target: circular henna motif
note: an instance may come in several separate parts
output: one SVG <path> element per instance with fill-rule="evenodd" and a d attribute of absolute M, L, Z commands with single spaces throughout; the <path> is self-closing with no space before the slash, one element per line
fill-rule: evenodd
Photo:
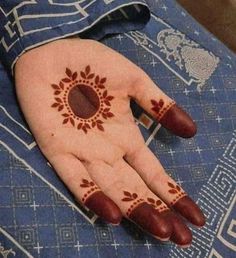
<path fill-rule="evenodd" d="M 106 78 L 102 78 L 94 73 L 91 73 L 91 69 L 90 66 L 87 66 L 84 71 L 80 71 L 80 77 L 77 72 L 73 72 L 67 67 L 65 72 L 67 76 L 60 81 L 59 84 L 53 84 L 51 85 L 54 90 L 55 101 L 52 105 L 52 107 L 57 109 L 61 114 L 63 118 L 62 124 L 70 124 L 75 127 L 79 130 L 83 130 L 86 134 L 89 129 L 96 128 L 104 132 L 104 128 L 103 126 L 104 120 L 114 117 L 114 115 L 111 111 L 111 101 L 115 98 L 109 94 L 105 87 Z"/>
<path fill-rule="evenodd" d="M 74 115 L 83 119 L 88 119 L 96 114 L 99 109 L 100 105 L 99 97 L 98 96 L 95 90 L 94 90 L 89 86 L 85 85 L 81 84 L 83 85 L 77 85 L 72 88 L 69 92 L 68 97 L 68 102 L 71 109 Z"/>

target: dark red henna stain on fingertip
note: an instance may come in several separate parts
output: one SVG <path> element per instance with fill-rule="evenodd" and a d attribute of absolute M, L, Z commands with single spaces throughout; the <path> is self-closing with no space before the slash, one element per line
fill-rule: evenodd
<path fill-rule="evenodd" d="M 173 230 L 170 240 L 176 244 L 182 247 L 187 247 L 191 244 L 192 240 L 192 235 L 191 231 L 179 216 L 174 212 L 170 210 L 162 212 L 163 216 L 165 216 L 171 225 L 172 223 Z"/>
<path fill-rule="evenodd" d="M 116 225 L 119 224 L 122 218 L 122 214 L 118 206 L 108 197 L 101 191 L 97 191 L 91 195 L 87 198 L 84 204 L 91 210 L 106 222 L 111 223 Z"/>
<path fill-rule="evenodd" d="M 164 241 L 164 240 L 168 240 L 170 237 L 172 232 L 172 228 L 171 224 L 167 221 L 165 217 L 160 214 L 150 205 L 145 202 L 139 204 L 136 208 L 132 210 L 129 216 L 130 219 L 140 226 L 146 231 L 150 233 L 160 239 Z"/>
<path fill-rule="evenodd" d="M 69 124 L 85 133 L 94 128 L 96 128 L 101 131 L 104 131 L 104 127 L 103 125 L 104 121 L 115 116 L 111 111 L 111 102 L 114 98 L 113 96 L 109 95 L 107 90 L 105 88 L 105 84 L 107 80 L 105 77 L 103 78 L 90 72 L 92 71 L 89 65 L 84 69 L 86 70 L 80 72 L 79 76 L 77 72 L 73 72 L 67 67 L 65 72 L 67 77 L 63 78 L 58 84 L 53 84 L 51 85 L 54 91 L 55 99 L 54 97 L 54 102 L 51 107 L 52 107 L 63 113 L 61 114 L 63 118 L 63 124 Z"/>
<path fill-rule="evenodd" d="M 196 226 L 200 227 L 204 226 L 204 225 L 206 221 L 205 217 L 203 213 L 196 203 L 188 196 L 184 196 L 184 197 L 177 201 L 172 207 L 173 209 L 179 213 L 189 221 Z"/>
<path fill-rule="evenodd" d="M 175 104 L 162 116 L 162 117 L 159 121 L 165 128 L 169 130 L 176 135 L 184 138 L 188 138 L 193 137 L 196 133 L 197 132 L 197 128 L 195 123 L 189 115 L 183 110 Z"/>

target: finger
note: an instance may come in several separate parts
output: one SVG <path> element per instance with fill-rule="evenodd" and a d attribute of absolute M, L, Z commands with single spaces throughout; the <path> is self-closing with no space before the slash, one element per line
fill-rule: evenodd
<path fill-rule="evenodd" d="M 172 231 L 172 226 L 168 222 L 164 215 L 158 212 L 149 204 L 145 200 L 146 193 L 148 190 L 151 197 L 153 194 L 146 186 L 139 176 L 122 160 L 115 162 L 113 168 L 109 165 L 102 161 L 98 161 L 90 163 L 85 165 L 91 177 L 104 192 L 110 198 L 118 205 L 122 212 L 124 217 L 125 217 L 132 221 L 146 231 L 153 235 L 157 238 L 163 241 L 167 240 L 170 238 Z M 167 206 L 163 204 L 163 210 Z"/>
<path fill-rule="evenodd" d="M 113 224 L 119 224 L 122 218 L 121 212 L 117 205 L 107 196 L 106 196 L 96 184 L 90 177 L 87 171 L 83 165 L 75 156 L 67 154 L 55 157 L 49 161 L 55 169 L 62 180 L 67 186 L 73 194 L 80 202 L 91 210 L 100 217 L 106 221 Z"/>
<path fill-rule="evenodd" d="M 139 81 L 132 89 L 132 91 L 130 94 L 133 99 L 151 115 L 163 126 L 170 131 L 178 136 L 186 138 L 193 137 L 196 133 L 197 129 L 196 125 L 190 116 L 182 109 L 170 98 L 159 89 L 149 77 L 144 75 L 143 80 Z"/>
<path fill-rule="evenodd" d="M 153 153 L 152 153 L 148 147 L 144 146 L 137 151 L 133 153 L 129 153 L 124 157 L 127 161 L 138 173 L 146 183 L 152 191 L 156 194 L 170 206 L 193 224 L 199 227 L 205 225 L 205 219 L 204 215 L 200 209 L 197 205 L 184 191 L 181 187 L 174 182 L 172 178 L 165 173 L 164 169 Z"/>

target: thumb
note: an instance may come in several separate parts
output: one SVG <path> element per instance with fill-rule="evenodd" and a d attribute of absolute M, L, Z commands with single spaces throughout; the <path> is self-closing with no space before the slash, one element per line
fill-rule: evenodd
<path fill-rule="evenodd" d="M 188 138 L 193 137 L 196 133 L 197 129 L 196 125 L 190 116 L 181 108 L 176 104 L 174 100 L 169 97 L 145 74 L 144 77 L 133 86 L 129 96 L 132 98 L 146 111 L 164 127 L 169 130 L 176 135 L 184 138 Z"/>

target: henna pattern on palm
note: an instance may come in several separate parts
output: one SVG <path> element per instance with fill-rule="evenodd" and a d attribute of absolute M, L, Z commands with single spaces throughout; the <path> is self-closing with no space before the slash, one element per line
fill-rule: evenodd
<path fill-rule="evenodd" d="M 104 131 L 104 127 L 103 125 L 105 120 L 114 117 L 114 115 L 111 111 L 111 101 L 115 98 L 109 94 L 104 85 L 108 79 L 91 72 L 89 64 L 85 69 L 85 70 L 80 72 L 79 76 L 77 72 L 73 72 L 67 67 L 65 73 L 68 76 L 60 80 L 59 84 L 53 84 L 51 85 L 54 90 L 54 102 L 51 107 L 56 109 L 63 114 L 60 115 L 64 118 L 62 124 L 70 124 L 75 127 L 79 130 L 83 130 L 86 134 L 91 128 L 96 128 L 101 131 Z"/>
<path fill-rule="evenodd" d="M 98 190 L 100 191 L 100 188 L 98 186 L 97 187 L 93 181 L 89 181 L 86 179 L 82 179 L 82 184 L 81 182 L 80 187 L 85 188 L 89 188 L 89 189 L 84 195 L 82 199 L 83 204 L 89 196 L 93 193 Z"/>

